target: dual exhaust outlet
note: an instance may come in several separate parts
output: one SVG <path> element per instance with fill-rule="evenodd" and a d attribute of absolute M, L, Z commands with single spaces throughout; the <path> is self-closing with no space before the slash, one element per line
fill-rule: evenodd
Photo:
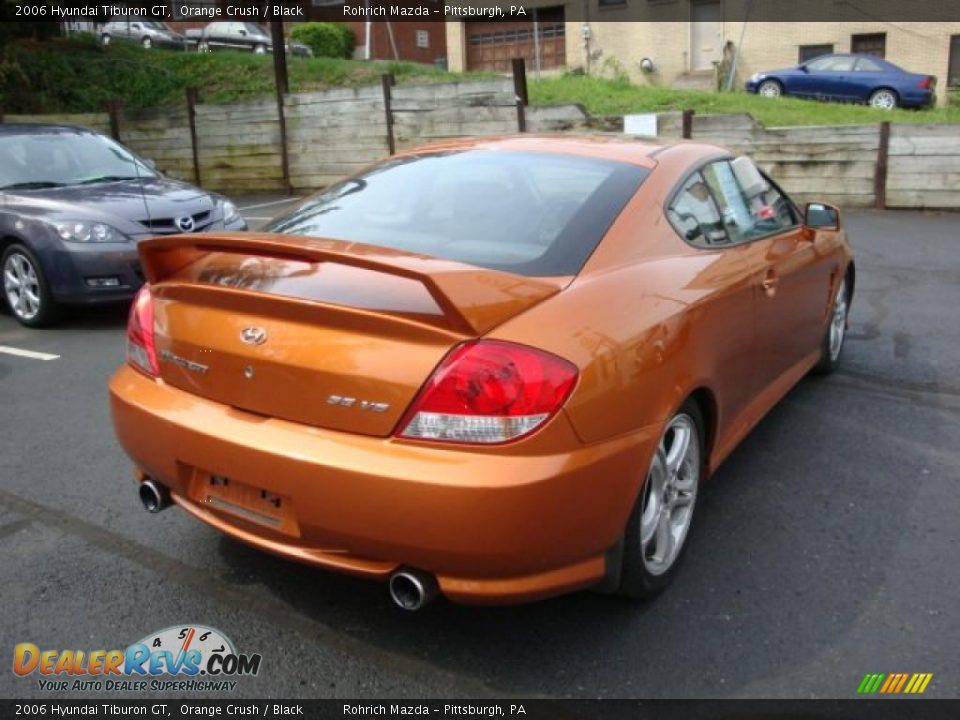
<path fill-rule="evenodd" d="M 404 610 L 413 612 L 421 609 L 439 594 L 439 588 L 435 578 L 428 573 L 414 569 L 401 569 L 391 575 L 388 582 L 389 596 L 396 606 Z M 164 485 L 149 479 L 140 483 L 138 490 L 139 499 L 147 513 L 156 514 L 169 507 L 172 503 L 169 491 Z"/>

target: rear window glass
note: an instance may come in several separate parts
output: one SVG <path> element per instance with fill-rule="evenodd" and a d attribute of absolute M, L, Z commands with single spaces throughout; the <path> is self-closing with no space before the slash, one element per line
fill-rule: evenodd
<path fill-rule="evenodd" d="M 366 173 L 340 183 L 269 224 L 264 230 L 277 233 L 362 242 L 530 276 L 574 275 L 578 272 L 649 171 L 631 164 L 575 156 L 490 150 L 472 150 L 421 155 L 386 161 Z"/>

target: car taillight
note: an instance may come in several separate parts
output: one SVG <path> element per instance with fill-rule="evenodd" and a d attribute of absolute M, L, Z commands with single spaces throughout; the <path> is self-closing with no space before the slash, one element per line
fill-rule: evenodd
<path fill-rule="evenodd" d="M 573 388 L 578 372 L 574 365 L 563 359 L 539 350 L 506 342 L 489 340 L 468 342 L 452 351 L 430 377 L 406 416 L 400 433 L 401 437 L 469 443 L 500 443 L 516 439 L 531 432 L 541 425 L 559 409 Z"/>
<path fill-rule="evenodd" d="M 920 80 L 919 87 L 926 90 L 931 88 L 935 79 L 931 77 L 927 77 Z"/>
<path fill-rule="evenodd" d="M 154 331 L 154 312 L 151 292 L 148 285 L 144 285 L 135 297 L 130 310 L 127 331 L 127 360 L 130 364 L 152 376 L 159 376 L 159 368 L 156 353 Z"/>

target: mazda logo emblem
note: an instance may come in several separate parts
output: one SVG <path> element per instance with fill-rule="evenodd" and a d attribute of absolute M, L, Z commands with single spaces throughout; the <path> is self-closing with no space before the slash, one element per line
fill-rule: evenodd
<path fill-rule="evenodd" d="M 240 334 L 242 342 L 249 345 L 259 345 L 265 342 L 267 338 L 267 333 L 263 328 L 250 326 L 243 329 Z"/>
<path fill-rule="evenodd" d="M 180 230 L 184 232 L 191 232 L 194 228 L 194 222 L 193 217 L 187 216 L 177 218 L 175 222 Z"/>

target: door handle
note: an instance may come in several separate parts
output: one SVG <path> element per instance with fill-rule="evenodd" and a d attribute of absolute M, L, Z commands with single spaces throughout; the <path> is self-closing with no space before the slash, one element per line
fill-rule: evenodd
<path fill-rule="evenodd" d="M 769 271 L 761 284 L 767 296 L 772 297 L 775 293 L 779 283 L 779 279 L 776 274 L 771 271 Z"/>

